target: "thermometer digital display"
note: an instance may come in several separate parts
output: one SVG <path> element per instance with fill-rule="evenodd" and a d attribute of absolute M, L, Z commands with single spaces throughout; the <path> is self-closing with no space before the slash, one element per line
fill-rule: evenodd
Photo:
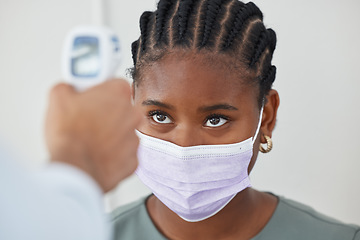
<path fill-rule="evenodd" d="M 69 32 L 65 40 L 63 52 L 63 74 L 66 81 L 75 86 L 75 88 L 81 91 L 100 83 L 114 76 L 116 69 L 120 63 L 121 57 L 118 37 L 107 27 L 93 26 L 81 26 L 83 27 L 78 27 Z"/>

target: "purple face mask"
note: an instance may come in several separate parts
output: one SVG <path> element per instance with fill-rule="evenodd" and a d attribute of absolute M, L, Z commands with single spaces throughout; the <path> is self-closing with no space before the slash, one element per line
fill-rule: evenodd
<path fill-rule="evenodd" d="M 210 145 L 203 145 L 187 147 L 182 147 L 167 141 L 162 140 L 145 135 L 137 131 L 140 142 L 138 153 L 139 164 L 136 173 L 143 183 L 149 187 L 157 198 L 165 204 L 170 209 L 183 219 L 189 222 L 196 222 L 204 220 L 216 214 L 228 204 L 237 193 L 251 186 L 248 174 L 248 168 L 253 152 L 253 145 L 260 128 L 262 116 L 262 108 L 261 110 L 258 127 L 254 136 L 244 141 L 232 144 Z"/>

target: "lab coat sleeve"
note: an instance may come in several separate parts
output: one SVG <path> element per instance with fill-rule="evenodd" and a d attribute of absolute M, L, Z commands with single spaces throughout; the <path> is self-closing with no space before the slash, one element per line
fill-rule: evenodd
<path fill-rule="evenodd" d="M 97 185 L 88 175 L 72 166 L 64 164 L 51 164 L 44 169 L 35 173 L 23 169 L 0 150 L 0 239 L 30 239 L 43 240 L 48 239 L 57 240 L 77 240 L 81 239 L 94 240 L 107 240 L 111 238 L 110 224 L 105 215 L 104 210 L 101 191 Z"/>

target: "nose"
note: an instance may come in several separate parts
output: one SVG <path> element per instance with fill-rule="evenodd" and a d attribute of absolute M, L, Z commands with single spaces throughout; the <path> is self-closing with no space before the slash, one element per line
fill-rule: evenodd
<path fill-rule="evenodd" d="M 204 142 L 201 135 L 202 135 L 200 130 L 190 126 L 177 126 L 172 132 L 171 139 L 169 139 L 169 140 L 177 145 L 184 147 L 186 147 L 200 145 L 204 144 Z"/>

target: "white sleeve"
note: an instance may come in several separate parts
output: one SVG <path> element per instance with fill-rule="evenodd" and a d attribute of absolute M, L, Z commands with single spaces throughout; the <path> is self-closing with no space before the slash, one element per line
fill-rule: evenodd
<path fill-rule="evenodd" d="M 30 239 L 43 240 L 47 239 L 58 240 L 77 240 L 81 239 L 92 240 L 107 240 L 111 237 L 110 224 L 106 217 L 104 210 L 101 191 L 95 182 L 82 171 L 68 165 L 62 164 L 51 164 L 43 170 L 36 173 L 37 174 L 26 171 L 3 155 L 0 149 L 0 239 Z"/>

